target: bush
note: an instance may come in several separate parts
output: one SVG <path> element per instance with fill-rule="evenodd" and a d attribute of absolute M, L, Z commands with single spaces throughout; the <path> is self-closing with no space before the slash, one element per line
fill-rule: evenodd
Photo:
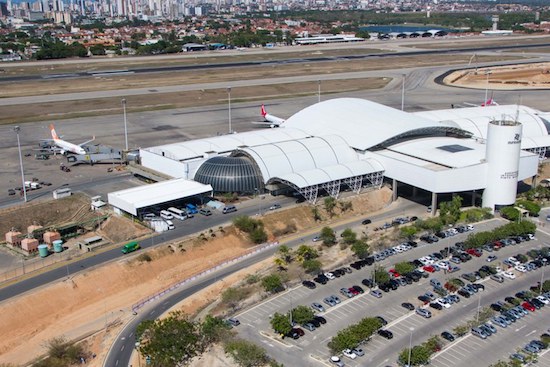
<path fill-rule="evenodd" d="M 489 208 L 473 208 L 465 210 L 461 214 L 461 220 L 466 221 L 464 222 L 471 223 L 478 222 L 485 219 L 489 219 L 493 218 L 492 210 Z"/>
<path fill-rule="evenodd" d="M 281 277 L 277 274 L 272 274 L 267 276 L 262 279 L 262 285 L 267 292 L 275 293 L 278 292 L 282 291 L 284 289 Z"/>
<path fill-rule="evenodd" d="M 237 216 L 233 221 L 234 225 L 240 230 L 248 234 L 250 239 L 253 243 L 258 244 L 266 242 L 268 237 L 264 229 L 263 222 L 260 220 L 256 220 L 251 218 L 247 216 Z"/>
<path fill-rule="evenodd" d="M 425 365 L 429 363 L 431 354 L 429 349 L 422 345 L 418 345 L 413 347 L 410 353 L 411 358 L 410 359 L 410 366 L 416 366 Z M 409 354 L 409 349 L 407 348 L 401 351 L 398 358 L 400 364 L 405 366 L 408 362 Z"/>
<path fill-rule="evenodd" d="M 234 339 L 227 342 L 224 348 L 226 354 L 230 355 L 239 366 L 245 367 L 262 366 L 270 362 L 270 358 L 266 354 L 264 349 L 248 341 L 240 339 Z"/>
<path fill-rule="evenodd" d="M 504 207 L 500 209 L 500 213 L 502 217 L 511 221 L 518 221 L 521 215 L 518 209 L 514 208 L 515 207 L 507 206 L 509 207 Z"/>
<path fill-rule="evenodd" d="M 147 253 L 141 253 L 137 258 L 138 261 L 143 262 L 151 262 L 152 260 L 151 256 Z"/>
<path fill-rule="evenodd" d="M 516 205 L 528 211 L 530 216 L 538 216 L 539 213 L 541 209 L 540 205 L 534 202 L 526 200 L 520 200 L 518 201 L 517 201 Z"/>
<path fill-rule="evenodd" d="M 304 269 L 306 273 L 315 274 L 319 272 L 321 270 L 322 264 L 319 260 L 315 259 L 307 259 L 302 262 L 302 266 Z"/>

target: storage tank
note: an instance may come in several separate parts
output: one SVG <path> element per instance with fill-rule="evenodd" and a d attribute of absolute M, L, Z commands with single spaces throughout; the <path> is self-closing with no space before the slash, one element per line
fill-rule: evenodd
<path fill-rule="evenodd" d="M 58 253 L 63 251 L 63 241 L 61 240 L 57 240 L 53 241 L 53 251 L 57 253 Z"/>
<path fill-rule="evenodd" d="M 490 208 L 494 210 L 496 206 L 514 205 L 516 198 L 521 144 L 522 136 L 522 126 L 519 122 L 502 119 L 490 122 L 488 126 L 486 146 L 487 178 L 486 188 L 483 194 L 482 206 Z"/>
<path fill-rule="evenodd" d="M 48 256 L 49 254 L 49 250 L 48 245 L 44 244 L 42 244 L 38 246 L 39 255 L 43 258 Z"/>

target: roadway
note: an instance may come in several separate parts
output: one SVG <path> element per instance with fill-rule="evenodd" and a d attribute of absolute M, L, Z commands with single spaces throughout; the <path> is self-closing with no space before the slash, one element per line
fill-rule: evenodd
<path fill-rule="evenodd" d="M 274 66 L 293 63 L 297 63 L 342 62 L 353 60 L 382 59 L 388 57 L 406 57 L 422 55 L 431 55 L 461 53 L 485 53 L 493 51 L 513 50 L 527 48 L 542 48 L 550 46 L 550 42 L 537 44 L 498 46 L 476 47 L 468 47 L 457 49 L 443 49 L 377 53 L 331 57 L 300 58 L 269 61 L 249 61 L 245 62 L 175 66 L 165 67 L 153 67 L 119 70 L 111 72 L 87 72 L 46 75 L 30 75 L 0 78 L 0 83 L 5 82 L 62 79 L 69 79 L 115 75 L 161 73 L 181 71 L 194 71 L 241 67 Z M 380 70 L 373 72 L 344 73 L 325 75 L 312 75 L 252 80 L 238 80 L 220 83 L 205 83 L 185 85 L 165 86 L 150 88 L 138 88 L 72 93 L 65 93 L 5 98 L 0 99 L 0 106 L 18 105 L 34 103 L 47 103 L 72 100 L 73 101 L 100 98 L 110 98 L 137 95 L 182 92 L 196 90 L 224 89 L 229 85 L 234 88 L 248 86 L 280 84 L 292 82 L 360 78 L 380 74 Z M 529 62 L 522 60 L 516 62 Z"/>
<path fill-rule="evenodd" d="M 249 266 L 266 259 L 271 256 L 277 251 L 277 246 L 270 249 L 256 254 L 240 262 L 221 269 L 178 289 L 168 296 L 146 306 L 123 329 L 118 336 L 104 362 L 104 367 L 119 366 L 129 366 L 132 350 L 136 341 L 133 337 L 135 328 L 140 322 L 158 317 L 167 310 L 174 306 L 179 302 L 219 280 Z M 373 222 L 383 222 L 400 215 L 404 212 L 425 212 L 425 207 L 409 201 L 403 200 L 402 204 L 380 214 L 369 216 Z M 284 243 L 291 247 L 303 244 L 305 240 L 310 241 L 314 234 L 310 234 L 303 237 L 299 237 Z M 343 230 L 348 227 L 360 225 L 362 218 L 345 225 L 336 225 L 332 227 L 337 231 Z"/>
<path fill-rule="evenodd" d="M 52 74 L 29 75 L 0 77 L 0 82 L 11 82 L 24 81 L 62 79 L 91 78 L 95 78 L 99 76 L 160 73 L 186 71 L 196 71 L 231 68 L 242 67 L 249 67 L 269 65 L 279 65 L 293 63 L 312 63 L 370 59 L 400 56 L 411 56 L 437 54 L 462 53 L 496 51 L 521 49 L 526 48 L 542 48 L 550 46 L 550 43 L 538 43 L 540 44 L 510 45 L 475 47 L 454 48 L 427 50 L 404 51 L 397 53 L 393 52 L 379 53 L 369 53 L 361 55 L 346 55 L 331 57 L 324 56 L 320 57 L 294 58 L 279 60 L 267 61 L 263 60 L 257 61 L 230 62 L 211 64 L 179 65 L 173 66 L 159 67 L 123 68 L 109 71 L 105 70 Z"/>

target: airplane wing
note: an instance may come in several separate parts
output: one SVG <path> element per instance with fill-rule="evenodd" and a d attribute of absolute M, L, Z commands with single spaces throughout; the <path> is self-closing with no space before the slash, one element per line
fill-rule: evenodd
<path fill-rule="evenodd" d="M 95 140 L 95 136 L 93 136 L 92 139 L 91 139 L 80 144 L 78 144 L 78 146 L 82 146 Z"/>

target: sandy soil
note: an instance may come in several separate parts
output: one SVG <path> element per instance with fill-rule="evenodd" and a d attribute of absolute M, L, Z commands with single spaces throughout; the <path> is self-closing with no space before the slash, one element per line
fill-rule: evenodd
<path fill-rule="evenodd" d="M 148 252 L 153 259 L 150 263 L 137 261 L 140 254 L 120 260 L 39 289 L 1 304 L 0 331 L 3 337 L 0 341 L 0 362 L 23 364 L 44 352 L 44 343 L 54 337 L 63 335 L 72 340 L 94 333 L 108 326 L 108 333 L 99 333 L 88 340 L 90 352 L 96 354 L 97 358 L 87 363 L 92 366 L 99 366 L 120 326 L 131 317 L 130 305 L 177 282 L 225 260 L 242 254 L 250 249 L 250 245 L 232 229 L 227 229 L 224 234 L 218 232 L 215 238 L 203 243 L 192 237 L 187 241 L 170 244 Z M 198 294 L 177 306 L 192 315 L 218 297 L 221 290 L 259 269 L 266 269 L 266 264 L 259 264 L 253 268 L 244 270 L 238 275 L 221 280 L 203 293 Z M 292 219 L 299 229 L 311 227 L 311 209 L 305 205 L 294 209 L 290 209 L 264 218 L 267 228 L 276 228 L 282 220 Z M 387 204 L 388 190 L 370 191 L 354 199 L 354 211 L 345 215 L 349 218 L 369 209 L 379 209 Z M 218 359 L 219 355 L 214 355 L 206 358 Z"/>
<path fill-rule="evenodd" d="M 550 62 L 543 63 L 521 64 L 487 68 L 468 69 L 457 71 L 448 75 L 444 80 L 445 84 L 450 85 L 481 89 L 498 90 L 533 89 L 550 88 Z"/>

